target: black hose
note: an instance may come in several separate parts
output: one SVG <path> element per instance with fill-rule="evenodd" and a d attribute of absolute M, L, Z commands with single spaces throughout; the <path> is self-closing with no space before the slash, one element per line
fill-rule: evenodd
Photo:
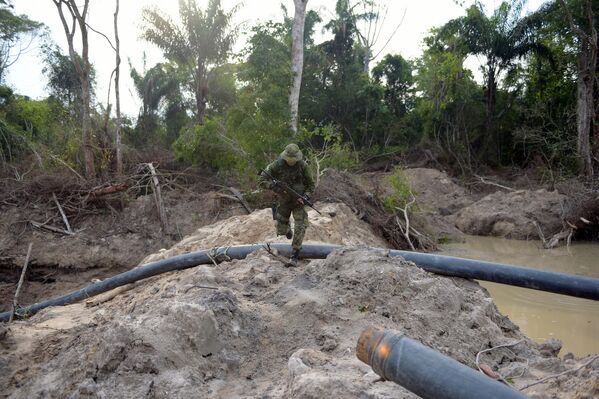
<path fill-rule="evenodd" d="M 424 399 L 478 399 L 483 398 L 506 399 L 521 399 L 527 397 L 515 389 L 498 382 L 416 341 L 405 336 L 399 332 L 376 327 L 370 327 L 363 331 L 358 341 L 356 352 L 358 359 L 372 367 L 373 371 L 386 380 L 392 381 L 400 385 Z"/>
<path fill-rule="evenodd" d="M 590 299 L 599 300 L 599 279 L 538 270 L 502 264 L 437 255 L 395 250 L 373 249 L 387 253 L 391 256 L 400 256 L 426 270 L 438 274 L 489 281 Z M 49 306 L 67 305 L 133 282 L 174 270 L 179 270 L 203 264 L 211 263 L 213 259 L 243 259 L 249 254 L 266 246 L 257 244 L 217 248 L 189 253 L 150 263 L 144 265 L 59 297 L 18 309 L 16 315 L 22 317 L 32 315 Z M 346 247 L 336 245 L 316 244 L 305 244 L 300 253 L 300 258 L 319 259 L 326 258 L 332 251 Z M 269 244 L 274 249 L 288 257 L 292 248 L 287 244 Z M 8 321 L 11 312 L 0 313 L 0 321 Z"/>

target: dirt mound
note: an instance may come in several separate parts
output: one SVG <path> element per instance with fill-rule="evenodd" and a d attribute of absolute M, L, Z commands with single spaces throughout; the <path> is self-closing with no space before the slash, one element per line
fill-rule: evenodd
<path fill-rule="evenodd" d="M 218 247 L 242 244 L 251 244 L 273 242 L 291 242 L 283 236 L 276 236 L 272 214 L 270 208 L 256 211 L 249 215 L 239 215 L 198 229 L 192 234 L 168 250 L 164 250 L 145 259 L 143 263 L 154 261 L 193 251 Z M 366 223 L 357 219 L 351 209 L 346 204 L 317 203 L 316 207 L 322 215 L 307 207 L 310 225 L 306 231 L 304 243 L 316 243 L 320 242 L 350 246 L 366 246 L 384 248 L 388 247 L 388 243 L 377 236 L 371 227 Z"/>
<path fill-rule="evenodd" d="M 452 220 L 448 220 L 447 216 L 456 212 L 472 203 L 471 195 L 463 188 L 457 184 L 444 172 L 435 169 L 421 168 L 414 168 L 402 170 L 409 182 L 415 197 L 418 210 L 413 216 L 419 228 L 429 233 L 439 240 L 463 241 L 463 233 L 456 228 Z M 384 180 L 391 173 L 366 173 L 359 176 L 359 180 L 364 187 L 369 187 L 379 198 L 383 198 L 391 193 L 391 188 Z"/>
<path fill-rule="evenodd" d="M 320 201 L 336 203 L 344 203 L 356 214 L 359 219 L 371 225 L 377 236 L 383 237 L 387 241 L 391 247 L 399 249 L 404 249 L 408 248 L 408 244 L 396 224 L 392 215 L 386 212 L 378 195 L 369 185 L 363 185 L 361 180 L 350 174 L 331 169 L 327 169 L 321 178 L 315 192 L 315 198 Z"/>
<path fill-rule="evenodd" d="M 243 260 L 201 266 L 152 278 L 111 301 L 94 308 L 86 308 L 80 304 L 46 310 L 28 320 L 15 322 L 1 336 L 0 384 L 6 396 L 12 398 L 49 397 L 197 397 L 218 398 L 241 397 L 306 398 L 336 397 L 415 398 L 393 382 L 379 382 L 368 366 L 357 361 L 354 350 L 360 332 L 372 323 L 396 329 L 472 367 L 480 350 L 523 340 L 512 347 L 496 349 L 482 355 L 482 361 L 522 385 L 533 379 L 564 370 L 564 363 L 555 357 L 560 345 L 539 347 L 521 333 L 518 328 L 498 312 L 487 292 L 475 282 L 434 275 L 398 258 L 389 258 L 384 252 L 365 249 L 346 249 L 332 254 L 325 260 L 301 261 L 299 268 L 285 268 L 262 250 Z M 267 210 L 244 218 L 235 217 L 199 231 L 168 254 L 199 245 L 247 242 L 266 238 L 255 234 L 257 222 L 268 217 Z M 591 398 L 597 391 L 599 370 L 589 368 L 564 377 L 554 384 L 528 390 L 539 397 L 569 397 L 573 391 Z M 337 214 L 329 220 L 314 220 L 310 230 L 353 243 L 367 241 L 367 233 L 358 231 L 361 223 L 343 206 L 332 208 L 322 207 Z M 582 361 L 571 360 L 569 368 Z"/>
<path fill-rule="evenodd" d="M 517 239 L 538 239 L 539 235 L 535 222 L 540 226 L 545 236 L 549 236 L 560 231 L 562 227 L 562 209 L 566 197 L 556 191 L 549 191 L 543 189 L 535 191 L 521 190 L 509 193 L 499 192 L 489 195 L 453 215 L 456 227 L 468 234 L 498 236 Z"/>

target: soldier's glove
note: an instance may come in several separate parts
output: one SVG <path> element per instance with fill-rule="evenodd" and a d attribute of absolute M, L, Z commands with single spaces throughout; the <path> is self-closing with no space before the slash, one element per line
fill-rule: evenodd
<path fill-rule="evenodd" d="M 279 181 L 273 181 L 271 184 L 270 189 L 276 193 L 279 194 L 283 193 L 284 189 L 282 185 Z"/>

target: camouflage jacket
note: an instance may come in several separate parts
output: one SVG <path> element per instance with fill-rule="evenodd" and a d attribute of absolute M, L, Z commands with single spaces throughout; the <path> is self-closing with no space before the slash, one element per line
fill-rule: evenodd
<path fill-rule="evenodd" d="M 297 162 L 294 166 L 290 166 L 281 158 L 279 158 L 266 167 L 265 171 L 276 179 L 285 183 L 298 193 L 304 195 L 311 195 L 314 189 L 314 182 L 308 167 L 306 163 L 302 160 Z M 259 185 L 264 188 L 271 188 L 272 180 L 262 172 L 259 178 Z M 281 201 L 286 202 L 295 202 L 295 198 L 289 193 L 278 194 Z"/>

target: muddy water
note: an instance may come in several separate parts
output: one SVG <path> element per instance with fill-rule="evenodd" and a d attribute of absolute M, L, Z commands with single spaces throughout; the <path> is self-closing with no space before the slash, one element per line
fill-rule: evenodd
<path fill-rule="evenodd" d="M 579 357 L 593 353 L 599 353 L 599 302 L 494 283 L 480 282 L 489 291 L 501 312 L 506 315 L 529 336 L 540 343 L 551 338 L 561 339 L 563 346 L 560 356 L 570 351 Z M 539 242 L 510 240 L 488 237 L 468 236 L 465 243 L 456 243 L 444 245 L 442 249 L 444 254 L 461 257 L 506 263 L 553 271 L 599 278 L 599 244 L 573 244 L 570 249 L 562 248 L 551 250 L 542 250 Z"/>

